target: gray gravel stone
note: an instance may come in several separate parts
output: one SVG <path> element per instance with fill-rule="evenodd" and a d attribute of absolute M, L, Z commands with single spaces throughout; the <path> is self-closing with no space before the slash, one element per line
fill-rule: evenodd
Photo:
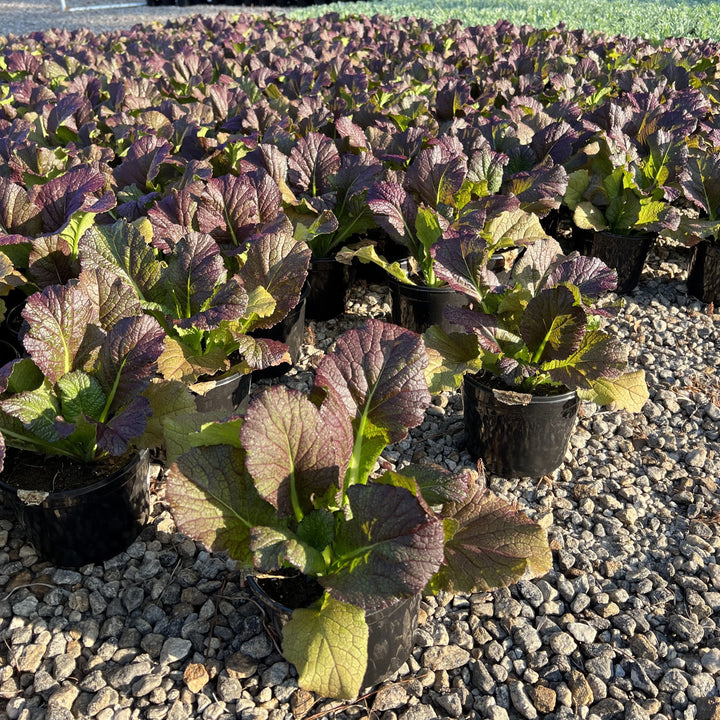
<path fill-rule="evenodd" d="M 171 637 L 164 642 L 160 653 L 159 661 L 161 665 L 177 662 L 186 658 L 192 647 L 192 641 L 176 637 Z"/>

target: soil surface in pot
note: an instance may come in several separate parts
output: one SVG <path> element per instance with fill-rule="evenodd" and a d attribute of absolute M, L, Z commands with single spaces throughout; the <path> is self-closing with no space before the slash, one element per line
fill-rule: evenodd
<path fill-rule="evenodd" d="M 257 582 L 270 598 L 290 609 L 304 608 L 308 607 L 322 596 L 324 590 L 318 581 L 311 577 L 291 572 L 278 571 L 275 577 L 256 577 Z"/>
<path fill-rule="evenodd" d="M 515 392 L 523 394 L 529 394 L 538 397 L 549 397 L 564 394 L 568 392 L 568 388 L 564 386 L 546 385 L 541 385 L 531 390 L 524 390 L 518 386 L 511 386 L 506 383 L 498 376 L 488 372 L 481 372 L 476 375 L 477 379 L 494 390 L 509 392 Z"/>
<path fill-rule="evenodd" d="M 56 492 L 72 490 L 88 486 L 125 466 L 135 454 L 133 450 L 120 457 L 108 456 L 90 464 L 62 456 L 47 456 L 14 448 L 6 448 L 6 453 L 3 471 L 0 475 L 0 480 L 12 487 L 24 490 Z"/>

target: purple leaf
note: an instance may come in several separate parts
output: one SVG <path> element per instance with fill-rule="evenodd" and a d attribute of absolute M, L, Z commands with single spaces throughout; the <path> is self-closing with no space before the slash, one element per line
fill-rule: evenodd
<path fill-rule="evenodd" d="M 337 341 L 335 350 L 321 360 L 316 373 L 317 386 L 332 388 L 337 392 L 354 422 L 370 421 L 374 426 L 387 432 L 391 442 L 396 442 L 406 437 L 407 429 L 421 424 L 430 399 L 424 373 L 428 360 L 423 341 L 419 335 L 399 327 L 376 320 L 369 320 L 362 328 L 345 332 Z"/>
<path fill-rule="evenodd" d="M 247 453 L 247 467 L 261 496 L 276 508 L 283 517 L 309 512 L 313 508 L 312 497 L 324 495 L 330 487 L 341 488 L 352 450 L 352 443 L 338 444 L 338 438 L 348 438 L 347 430 L 343 426 L 349 424 L 349 418 L 343 413 L 323 413 L 302 393 L 280 385 L 269 388 L 250 403 L 240 433 L 241 442 Z"/>
<path fill-rule="evenodd" d="M 431 252 L 435 262 L 435 273 L 438 278 L 445 281 L 454 289 L 478 301 L 482 301 L 484 295 L 500 284 L 496 276 L 488 269 L 489 253 L 486 242 L 477 235 L 465 234 L 461 236 L 445 238 L 431 247 Z"/>
<path fill-rule="evenodd" d="M 543 575 L 552 568 L 552 559 L 545 531 L 504 499 L 498 497 L 486 489 L 484 483 L 475 482 L 463 501 L 449 503 L 443 507 L 443 515 L 455 530 L 453 535 L 445 544 L 445 563 L 431 585 L 433 589 L 443 589 L 453 593 L 483 592 L 515 583 L 529 572 L 533 576 Z"/>
<path fill-rule="evenodd" d="M 88 330 L 99 323 L 98 309 L 77 286 L 56 285 L 45 288 L 42 292 L 33 294 L 27 300 L 21 316 L 30 324 L 23 340 L 24 345 L 31 358 L 53 384 L 65 374 L 74 369 L 83 369 L 99 339 Z"/>
<path fill-rule="evenodd" d="M 15 234 L 29 236 L 35 236 L 42 232 L 42 220 L 39 207 L 32 202 L 24 188 L 20 185 L 16 184 L 5 178 L 0 177 L 0 233 L 7 234 Z"/>
<path fill-rule="evenodd" d="M 319 196 L 331 190 L 329 182 L 332 175 L 339 169 L 341 162 L 339 153 L 333 142 L 323 134 L 313 132 L 301 138 L 291 152 L 288 164 L 288 179 L 291 186 L 312 196 Z"/>
<path fill-rule="evenodd" d="M 150 189 L 150 182 L 156 178 L 160 171 L 161 165 L 166 164 L 180 165 L 180 162 L 172 157 L 172 147 L 167 139 L 154 135 L 142 135 L 131 145 L 121 163 L 114 171 L 114 177 L 119 187 L 134 185 L 141 190 Z"/>
<path fill-rule="evenodd" d="M 414 243 L 414 231 L 418 209 L 417 203 L 404 189 L 399 183 L 381 181 L 370 188 L 367 197 L 367 203 L 377 224 L 398 242 L 408 247 L 412 247 Z"/>
<path fill-rule="evenodd" d="M 440 519 L 428 513 L 416 496 L 407 489 L 384 484 L 352 485 L 347 492 L 352 518 L 338 527 L 336 545 L 341 559 L 335 562 L 338 567 L 319 579 L 335 598 L 369 610 L 374 610 L 389 606 L 401 598 L 412 596 L 422 591 L 443 562 L 444 531 Z"/>
<path fill-rule="evenodd" d="M 306 244 L 295 240 L 291 223 L 284 214 L 280 214 L 275 221 L 263 228 L 259 235 L 255 236 L 249 244 L 245 263 L 239 271 L 239 275 L 248 294 L 259 288 L 263 288 L 276 302 L 275 310 L 268 316 L 257 319 L 252 329 L 273 327 L 289 313 L 297 304 L 307 276 L 311 252 Z"/>
<path fill-rule="evenodd" d="M 224 261 L 217 244 L 209 234 L 191 231 L 185 234 L 166 257 L 167 266 L 163 270 L 160 282 L 167 297 L 167 305 L 179 307 L 181 317 L 193 315 L 201 310 L 206 302 L 212 297 L 218 284 L 225 282 L 226 276 Z"/>
<path fill-rule="evenodd" d="M 130 441 L 141 436 L 144 432 L 147 420 L 152 414 L 149 402 L 145 397 L 135 397 L 126 405 L 116 410 L 108 421 L 97 425 L 97 444 L 98 448 L 105 451 L 114 456 L 121 456 L 127 451 Z"/>
<path fill-rule="evenodd" d="M 152 316 L 143 315 L 122 318 L 109 330 L 100 350 L 96 365 L 96 376 L 108 397 L 113 397 L 109 409 L 113 411 L 144 391 L 157 373 L 157 361 L 164 348 L 165 333 L 157 321 Z"/>
<path fill-rule="evenodd" d="M 617 285 L 617 271 L 610 269 L 601 259 L 594 257 L 579 256 L 563 261 L 550 275 L 548 281 L 548 288 L 565 283 L 570 283 L 578 287 L 582 296 L 590 298 L 597 298 L 605 292 L 614 290 Z"/>
<path fill-rule="evenodd" d="M 113 192 L 107 192 L 98 199 L 98 195 L 106 185 L 106 178 L 100 171 L 88 166 L 76 166 L 60 176 L 52 179 L 40 186 L 31 196 L 34 203 L 41 208 L 44 233 L 56 233 L 65 227 L 74 213 L 81 210 L 96 213 L 107 212 L 115 206 L 115 198 Z"/>
<path fill-rule="evenodd" d="M 538 362 L 567 358 L 577 349 L 586 330 L 587 316 L 583 308 L 576 305 L 573 293 L 566 286 L 558 286 L 544 290 L 529 301 L 519 325 L 519 331 L 527 346 L 533 355 L 539 352 Z"/>
<path fill-rule="evenodd" d="M 442 141 L 437 142 L 419 153 L 408 170 L 405 187 L 415 195 L 421 201 L 433 208 L 437 208 L 439 204 L 453 205 L 453 195 L 459 191 L 467 175 L 467 160 L 457 139 L 445 137 Z"/>
<path fill-rule="evenodd" d="M 223 445 L 213 445 L 193 448 L 178 458 L 168 471 L 166 495 L 172 507 L 175 520 L 180 531 L 201 541 L 208 548 L 217 551 L 225 551 L 245 568 L 253 568 L 253 557 L 250 551 L 250 532 L 252 527 L 276 524 L 276 510 L 260 498 L 245 468 L 245 454 L 242 449 Z"/>

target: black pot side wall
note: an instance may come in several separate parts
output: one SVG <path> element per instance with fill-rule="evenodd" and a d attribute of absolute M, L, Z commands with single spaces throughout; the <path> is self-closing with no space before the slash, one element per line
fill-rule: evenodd
<path fill-rule="evenodd" d="M 408 658 L 413 648 L 415 632 L 418 626 L 419 611 L 421 596 L 419 595 L 404 599 L 388 608 L 365 614 L 369 632 L 368 641 L 368 664 L 361 687 L 366 688 L 375 685 L 394 674 Z M 282 638 L 282 628 L 292 614 L 292 610 L 275 601 L 261 586 L 262 580 L 259 581 L 252 577 L 248 577 L 248 586 L 267 614 L 278 640 Z M 302 581 L 305 579 L 301 576 L 288 581 Z"/>
<path fill-rule="evenodd" d="M 594 233 L 588 254 L 598 258 L 611 268 L 616 270 L 618 275 L 617 291 L 620 295 L 629 293 L 637 287 L 641 276 L 648 253 L 655 239 L 655 235 L 641 235 L 627 236 L 603 231 Z"/>
<path fill-rule="evenodd" d="M 454 328 L 444 318 L 444 309 L 449 306 L 461 307 L 467 304 L 469 298 L 449 287 L 433 288 L 429 287 L 408 285 L 391 278 L 390 282 L 392 309 L 392 322 L 413 332 L 422 333 L 432 325 L 441 325 L 446 332 L 451 332 Z"/>
<path fill-rule="evenodd" d="M 705 303 L 720 304 L 720 246 L 703 241 L 694 247 L 688 270 L 687 287 L 688 293 Z"/>
<path fill-rule="evenodd" d="M 79 567 L 86 564 L 102 562 L 126 550 L 136 539 L 147 521 L 150 511 L 149 487 L 148 483 L 149 453 L 145 449 L 129 463 L 103 480 L 77 490 L 52 493 L 40 504 L 28 504 L 19 498 L 15 489 L 1 482 L 0 489 L 7 504 L 12 507 L 25 530 L 28 541 L 32 543 L 41 558 L 61 567 Z"/>
<path fill-rule="evenodd" d="M 465 376 L 463 384 L 464 419 L 467 449 L 474 459 L 481 459 L 488 471 L 506 478 L 527 477 L 537 477 L 549 474 L 562 464 L 574 426 L 579 404 L 577 393 L 567 392 L 561 395 L 534 397 L 531 403 L 526 405 L 510 404 L 501 401 L 493 392 L 492 388 L 485 384 L 475 376 Z"/>
<path fill-rule="evenodd" d="M 333 256 L 326 258 L 315 258 L 311 260 L 308 278 L 310 289 L 305 311 L 307 320 L 328 320 L 342 315 L 345 311 L 346 301 L 355 276 L 355 267 L 338 262 Z"/>

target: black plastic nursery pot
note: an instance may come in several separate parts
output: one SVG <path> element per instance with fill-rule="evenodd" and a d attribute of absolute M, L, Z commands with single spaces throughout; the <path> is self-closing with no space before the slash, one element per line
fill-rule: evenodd
<path fill-rule="evenodd" d="M 284 374 L 298 361 L 304 338 L 307 300 L 310 294 L 310 285 L 306 282 L 297 305 L 288 314 L 285 318 L 276 325 L 268 329 L 256 330 L 251 333 L 253 337 L 270 339 L 282 342 L 287 345 L 291 361 L 290 363 L 283 363 L 260 370 L 253 371 L 252 377 L 257 380 L 265 378 L 275 378 Z"/>
<path fill-rule="evenodd" d="M 475 459 L 481 459 L 488 471 L 506 478 L 547 475 L 562 464 L 578 412 L 579 400 L 575 391 L 564 390 L 556 394 L 528 395 L 501 388 L 503 383 L 484 373 L 473 375 L 465 375 L 463 385 L 464 421 L 467 449 Z"/>
<path fill-rule="evenodd" d="M 235 414 L 241 414 L 245 408 L 246 402 L 249 396 L 251 385 L 251 374 L 235 373 L 224 378 L 214 381 L 214 385 L 204 392 L 193 392 L 195 399 L 195 405 L 198 412 L 220 412 L 228 416 Z"/>
<path fill-rule="evenodd" d="M 148 474 L 149 466 L 149 451 L 143 450 L 135 455 L 126 465 L 87 485 L 68 490 L 45 493 L 23 491 L 0 480 L 0 489 L 8 506 L 12 507 L 27 536 L 41 558 L 61 567 L 78 567 L 90 563 L 100 563 L 127 549 L 136 539 L 146 523 L 150 513 L 150 504 Z"/>
<path fill-rule="evenodd" d="M 327 320 L 335 318 L 341 315 L 345 312 L 346 301 L 355 276 L 355 266 L 341 263 L 335 257 L 311 258 L 308 276 L 310 290 L 305 311 L 307 320 Z"/>
<path fill-rule="evenodd" d="M 361 687 L 366 688 L 381 682 L 395 673 L 408 658 L 414 644 L 414 635 L 417 628 L 421 595 L 417 594 L 381 610 L 365 613 L 369 631 L 368 644 L 368 663 Z M 282 628 L 292 615 L 293 606 L 304 607 L 296 603 L 299 598 L 309 598 L 309 604 L 321 596 L 322 588 L 315 579 L 299 574 L 293 574 L 283 578 L 256 578 L 251 576 L 247 578 L 248 587 L 266 613 L 278 641 L 282 638 Z"/>
<path fill-rule="evenodd" d="M 618 276 L 617 293 L 626 294 L 637 288 L 649 251 L 657 235 L 652 233 L 642 234 L 624 235 L 603 231 L 595 231 L 587 254 L 598 258 L 611 268 L 616 270 Z"/>
<path fill-rule="evenodd" d="M 391 316 L 394 323 L 414 332 L 422 333 L 432 325 L 439 324 L 447 333 L 455 329 L 444 317 L 444 311 L 447 306 L 461 307 L 467 304 L 469 298 L 450 287 L 431 287 L 402 283 L 392 277 L 390 281 L 392 312 Z"/>
<path fill-rule="evenodd" d="M 690 260 L 687 281 L 687 289 L 689 294 L 706 303 L 720 304 L 720 246 L 705 240 L 695 246 Z"/>

